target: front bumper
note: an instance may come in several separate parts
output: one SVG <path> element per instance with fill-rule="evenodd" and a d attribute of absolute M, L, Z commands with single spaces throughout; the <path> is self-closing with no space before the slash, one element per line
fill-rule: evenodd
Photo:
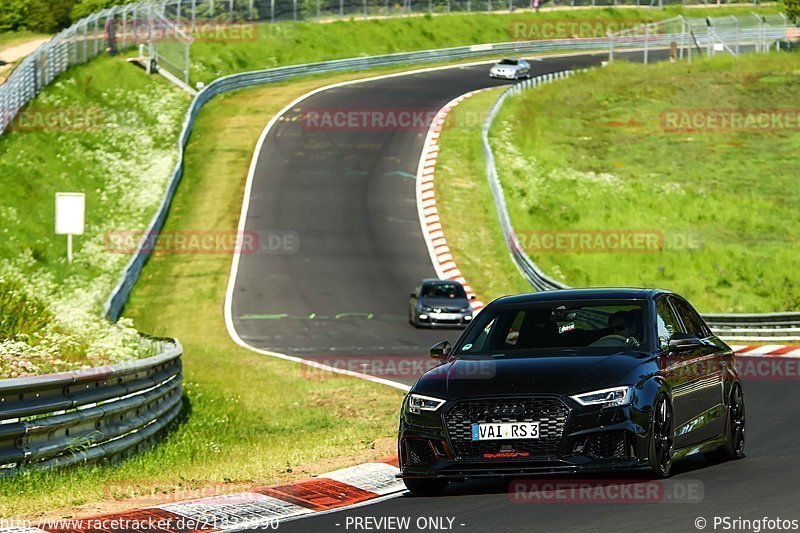
<path fill-rule="evenodd" d="M 516 440 L 470 442 L 463 437 L 464 432 L 447 425 L 449 410 L 417 416 L 404 413 L 401 419 L 398 443 L 401 472 L 397 477 L 408 478 L 434 478 L 455 481 L 476 478 L 563 474 L 648 469 L 649 434 L 641 413 L 631 406 L 610 409 L 584 408 L 568 399 L 559 398 L 566 407 L 567 415 L 560 436 L 551 433 L 548 441 L 540 444 L 530 440 Z"/>
<path fill-rule="evenodd" d="M 498 73 L 490 72 L 489 76 L 491 77 L 489 78 L 500 79 L 506 79 L 513 80 L 517 78 L 517 73 Z"/>
<path fill-rule="evenodd" d="M 418 311 L 416 317 L 418 326 L 423 327 L 458 327 L 463 328 L 471 323 L 473 316 L 473 312 L 445 313 L 437 313 L 422 311 Z"/>

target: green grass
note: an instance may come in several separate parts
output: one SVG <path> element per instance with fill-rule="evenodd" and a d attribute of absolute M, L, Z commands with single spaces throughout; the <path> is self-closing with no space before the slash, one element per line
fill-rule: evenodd
<path fill-rule="evenodd" d="M 116 499 L 153 494 L 148 503 L 169 501 L 175 491 L 191 496 L 193 489 L 227 492 L 304 477 L 392 454 L 401 392 L 376 384 L 317 371 L 307 372 L 302 366 L 257 354 L 233 344 L 224 326 L 222 307 L 232 257 L 225 255 L 155 255 L 145 269 L 125 312 L 142 331 L 178 337 L 183 343 L 185 387 L 183 422 L 158 446 L 116 466 L 100 465 L 55 473 L 35 473 L 11 480 L 0 480 L 0 515 L 9 516 L 25 510 L 26 514 L 75 515 L 138 505 Z M 268 118 L 296 97 L 320 85 L 366 76 L 362 73 L 323 77 L 253 89 L 218 97 L 201 112 L 187 152 L 187 170 L 164 230 L 236 230 L 248 167 L 256 142 Z"/>
<path fill-rule="evenodd" d="M 622 20 L 626 22 L 671 18 L 683 13 L 690 17 L 721 16 L 733 14 L 752 17 L 753 7 L 685 8 L 670 5 L 663 10 L 615 8 L 582 9 L 534 13 L 523 11 L 507 14 L 485 14 L 481 13 L 407 17 L 369 20 L 345 20 L 326 23 L 296 22 L 260 24 L 247 32 L 230 32 L 234 39 L 228 42 L 216 42 L 212 39 L 200 39 L 192 45 L 192 80 L 208 83 L 220 76 L 237 72 L 351 57 L 516 40 L 511 23 L 522 21 L 597 21 Z M 759 7 L 763 14 L 780 11 L 778 3 Z"/>
<path fill-rule="evenodd" d="M 621 63 L 534 90 L 505 104 L 491 134 L 513 223 L 518 232 L 614 229 L 635 232 L 663 232 L 665 247 L 652 253 L 544 253 L 529 246 L 530 256 L 547 272 L 573 286 L 653 286 L 676 290 L 694 302 L 702 312 L 761 312 L 790 310 L 800 308 L 800 288 L 795 274 L 800 268 L 797 213 L 800 208 L 800 189 L 797 185 L 797 158 L 800 153 L 800 132 L 789 130 L 667 132 L 662 126 L 662 113 L 676 110 L 713 109 L 755 110 L 793 108 L 800 88 L 800 63 L 793 53 L 716 58 L 710 61 L 642 66 Z"/>
<path fill-rule="evenodd" d="M 0 138 L 0 226 L 0 279 L 1 291 L 29 303 L 23 309 L 7 297 L 1 298 L 0 378 L 70 369 L 82 365 L 101 365 L 152 352 L 140 348 L 135 330 L 109 326 L 101 319 L 101 307 L 129 258 L 127 254 L 107 249 L 107 236 L 114 231 L 143 229 L 153 215 L 176 159 L 176 139 L 190 98 L 160 78 L 147 78 L 142 72 L 118 58 L 103 58 L 70 70 L 42 92 L 13 123 L 11 129 Z M 74 263 L 67 263 L 66 236 L 54 234 L 55 192 L 84 192 L 86 196 L 86 224 L 84 234 L 74 238 Z M 33 331 L 25 324 L 37 323 Z"/>
<path fill-rule="evenodd" d="M 502 235 L 486 175 L 481 146 L 480 127 L 489 108 L 504 88 L 498 88 L 479 93 L 463 101 L 449 113 L 439 141 L 440 150 L 437 162 L 434 184 L 438 210 L 449 246 L 461 271 L 472 288 L 485 303 L 501 296 L 531 291 L 530 286 L 519 274 L 510 256 Z"/>

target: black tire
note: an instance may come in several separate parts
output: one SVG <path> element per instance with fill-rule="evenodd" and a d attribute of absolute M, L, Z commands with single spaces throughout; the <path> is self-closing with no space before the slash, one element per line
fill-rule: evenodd
<path fill-rule="evenodd" d="M 651 422 L 650 434 L 649 463 L 652 476 L 659 479 L 670 477 L 673 460 L 674 444 L 674 424 L 672 406 L 666 394 L 661 393 L 656 398 L 653 409 L 653 416 Z"/>
<path fill-rule="evenodd" d="M 727 438 L 726 443 L 716 450 L 705 454 L 708 459 L 714 462 L 718 462 L 742 459 L 745 455 L 744 449 L 745 445 L 746 411 L 744 397 L 740 383 L 735 383 L 730 394 L 726 427 Z"/>
<path fill-rule="evenodd" d="M 439 496 L 445 491 L 449 483 L 449 481 L 437 479 L 413 478 L 408 479 L 404 478 L 403 481 L 407 489 L 413 494 L 419 496 Z"/>

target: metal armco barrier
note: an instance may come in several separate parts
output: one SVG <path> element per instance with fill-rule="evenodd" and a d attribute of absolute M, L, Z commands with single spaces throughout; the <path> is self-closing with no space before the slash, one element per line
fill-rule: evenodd
<path fill-rule="evenodd" d="M 182 347 L 176 340 L 162 341 L 162 353 L 151 358 L 73 372 L 0 380 L 0 476 L 14 475 L 22 471 L 44 469 L 89 463 L 102 459 L 122 459 L 147 447 L 157 441 L 180 412 L 182 393 Z"/>
<path fill-rule="evenodd" d="M 514 85 L 502 92 L 491 108 L 482 126 L 482 146 L 487 174 L 503 236 L 507 244 L 511 257 L 525 279 L 537 290 L 550 290 L 567 289 L 571 287 L 546 275 L 526 253 L 513 228 L 489 139 L 489 132 L 504 102 L 510 97 L 534 87 L 573 75 L 577 71 L 563 71 L 555 73 L 539 76 Z M 755 341 L 786 342 L 800 340 L 800 313 L 796 312 L 755 314 L 707 314 L 703 317 L 716 334 L 730 341 Z"/>

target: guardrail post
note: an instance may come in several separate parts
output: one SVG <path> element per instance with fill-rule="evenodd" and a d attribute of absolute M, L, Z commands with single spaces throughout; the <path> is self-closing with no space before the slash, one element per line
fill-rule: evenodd
<path fill-rule="evenodd" d="M 645 25 L 644 48 L 644 55 L 643 60 L 644 64 L 648 64 L 648 59 L 649 59 L 648 55 L 649 49 L 648 50 L 649 25 L 647 24 Z"/>

